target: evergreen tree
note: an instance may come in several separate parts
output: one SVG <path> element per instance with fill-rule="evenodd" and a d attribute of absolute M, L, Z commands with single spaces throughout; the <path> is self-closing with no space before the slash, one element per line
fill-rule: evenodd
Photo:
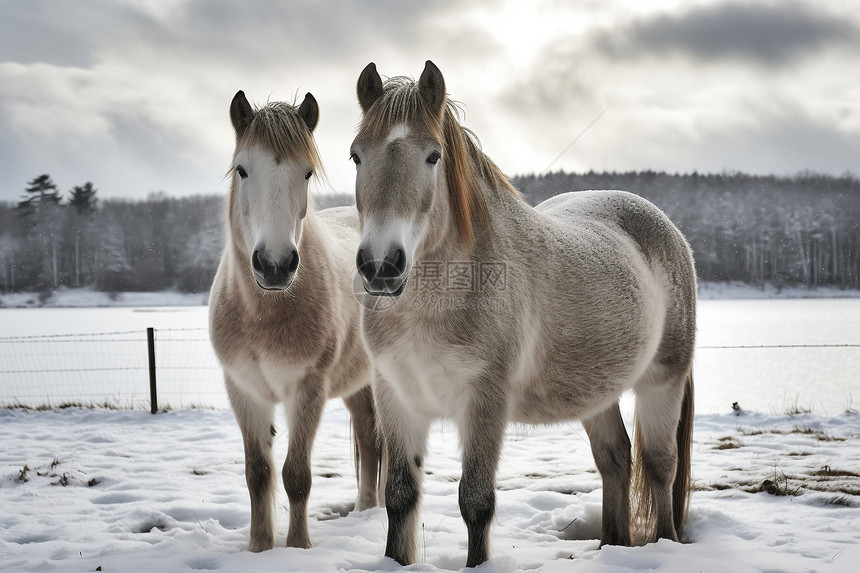
<path fill-rule="evenodd" d="M 95 272 L 95 247 L 97 242 L 94 224 L 94 214 L 97 203 L 96 190 L 91 182 L 87 182 L 82 186 L 76 186 L 71 189 L 68 205 L 75 209 L 70 215 L 69 235 L 71 235 L 73 270 L 73 286 L 78 287 L 89 282 L 88 278 Z"/>
<path fill-rule="evenodd" d="M 81 213 L 93 210 L 96 206 L 97 202 L 96 193 L 97 191 L 91 182 L 87 182 L 82 186 L 76 186 L 71 189 L 70 193 L 70 197 L 68 202 L 69 206 L 74 207 L 77 213 Z"/>
<path fill-rule="evenodd" d="M 56 288 L 60 284 L 61 274 L 60 231 L 62 219 L 62 198 L 58 188 L 47 173 L 30 180 L 24 192 L 24 198 L 18 203 L 17 214 L 21 219 L 23 232 L 25 236 L 24 256 L 22 262 L 24 274 L 34 277 L 37 288 L 41 290 L 50 287 Z"/>
<path fill-rule="evenodd" d="M 19 202 L 18 207 L 19 213 L 25 216 L 37 211 L 44 206 L 57 205 L 61 204 L 62 198 L 57 186 L 48 174 L 42 174 L 28 183 L 24 193 L 24 198 Z"/>

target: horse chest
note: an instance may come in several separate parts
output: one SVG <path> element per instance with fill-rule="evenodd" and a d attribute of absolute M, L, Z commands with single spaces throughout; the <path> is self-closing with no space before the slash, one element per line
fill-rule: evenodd
<path fill-rule="evenodd" d="M 242 300 L 235 292 L 222 287 L 215 299 L 215 304 L 210 303 L 210 330 L 213 346 L 225 370 L 235 387 L 243 393 L 263 402 L 280 402 L 289 399 L 314 365 L 326 343 L 323 332 L 314 326 L 305 314 L 290 312 L 289 308 L 272 307 L 266 312 L 242 304 Z"/>
<path fill-rule="evenodd" d="M 294 393 L 298 385 L 307 374 L 310 365 L 286 363 L 271 356 L 248 354 L 235 359 L 224 367 L 235 386 L 245 393 L 265 402 L 282 402 L 288 400 Z"/>
<path fill-rule="evenodd" d="M 485 368 L 481 360 L 467 353 L 465 347 L 445 346 L 419 339 L 405 339 L 388 347 L 377 356 L 376 366 L 383 377 L 394 386 L 402 403 L 412 410 L 430 417 L 457 417 L 467 405 L 472 382 Z"/>

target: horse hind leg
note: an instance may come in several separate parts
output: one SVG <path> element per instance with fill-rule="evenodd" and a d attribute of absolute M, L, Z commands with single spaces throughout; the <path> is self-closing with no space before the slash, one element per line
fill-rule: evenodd
<path fill-rule="evenodd" d="M 590 441 L 594 460 L 603 480 L 603 489 L 601 539 L 600 545 L 616 545 L 627 546 L 631 545 L 629 493 L 631 477 L 631 445 L 621 415 L 617 401 L 609 408 L 582 422 Z"/>
<path fill-rule="evenodd" d="M 367 386 L 345 398 L 344 402 L 351 414 L 353 434 L 356 447 L 356 466 L 358 486 L 358 494 L 355 509 L 359 511 L 374 507 L 378 505 L 377 493 L 381 455 L 379 442 L 377 438 L 376 419 L 371 388 Z"/>
<path fill-rule="evenodd" d="M 667 366 L 653 365 L 636 387 L 634 446 L 634 468 L 633 491 L 635 516 L 634 521 L 644 542 L 665 538 L 678 541 L 678 532 L 684 520 L 689 491 L 690 455 L 692 427 L 692 377 L 687 373 L 679 374 L 670 372 Z"/>
<path fill-rule="evenodd" d="M 237 389 L 228 375 L 226 385 L 232 408 L 242 433 L 245 457 L 245 475 L 251 503 L 250 551 L 258 552 L 274 548 L 274 533 L 273 520 L 275 475 L 273 471 L 272 452 L 274 406 L 270 404 L 264 404 L 253 400 Z"/>

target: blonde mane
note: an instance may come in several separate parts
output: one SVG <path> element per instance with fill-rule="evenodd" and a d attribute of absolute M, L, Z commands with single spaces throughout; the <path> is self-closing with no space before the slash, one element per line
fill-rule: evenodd
<path fill-rule="evenodd" d="M 360 128 L 359 139 L 384 137 L 392 126 L 398 123 L 417 126 L 426 130 L 443 145 L 443 160 L 450 201 L 461 237 L 469 245 L 474 239 L 473 216 L 489 238 L 490 229 L 489 212 L 480 184 L 483 180 L 493 192 L 504 191 L 519 196 L 507 176 L 481 151 L 475 135 L 460 124 L 460 110 L 452 100 L 447 98 L 441 120 L 431 112 L 419 92 L 417 82 L 405 77 L 393 77 L 383 83 L 383 93 L 365 114 Z"/>
<path fill-rule="evenodd" d="M 237 177 L 235 170 L 235 159 L 239 152 L 258 146 L 271 153 L 278 163 L 285 160 L 308 160 L 315 175 L 325 180 L 325 171 L 313 135 L 300 115 L 296 106 L 283 102 L 274 102 L 254 110 L 253 119 L 237 142 L 234 154 L 234 163 L 224 177 L 231 177 L 231 182 L 228 203 L 228 217 L 231 222 L 230 233 L 235 244 L 241 244 L 240 227 L 237 223 L 240 211 L 238 194 L 236 192 Z M 311 197 L 308 203 L 312 205 Z"/>
<path fill-rule="evenodd" d="M 300 160 L 304 158 L 309 160 L 314 173 L 322 175 L 323 167 L 314 139 L 311 132 L 299 114 L 297 106 L 282 102 L 274 102 L 255 110 L 253 119 L 237 144 L 236 153 L 258 145 L 271 153 L 278 162 L 288 159 Z"/>

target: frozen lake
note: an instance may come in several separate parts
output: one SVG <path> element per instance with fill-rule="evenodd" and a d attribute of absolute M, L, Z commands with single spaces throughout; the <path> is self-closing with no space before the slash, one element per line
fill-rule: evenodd
<path fill-rule="evenodd" d="M 191 405 L 227 406 L 219 371 L 208 343 L 206 306 L 159 308 L 0 309 L 0 401 L 119 403 L 139 410 L 70 409 L 36 412 L 0 409 L 0 545 L 0 567 L 18 571 L 125 570 L 130 562 L 140 571 L 322 571 L 389 571 L 402 569 L 382 557 L 388 521 L 384 508 L 352 512 L 355 489 L 348 411 L 336 401 L 326 409 L 312 453 L 313 483 L 309 503 L 311 550 L 286 549 L 287 497 L 279 485 L 276 507 L 276 549 L 258 554 L 247 552 L 250 516 L 240 432 L 229 410 L 179 409 Z M 694 428 L 693 496 L 683 545 L 662 541 L 638 548 L 598 547 L 602 492 L 584 430 L 578 423 L 509 427 L 497 476 L 498 515 L 491 531 L 493 558 L 484 571 L 725 571 L 759 573 L 767 571 L 855 572 L 860 553 L 860 415 L 842 415 L 854 394 L 860 408 L 860 347 L 796 347 L 860 343 L 860 299 L 817 300 L 708 300 L 700 302 L 699 347 L 695 364 L 697 413 Z M 466 530 L 457 507 L 460 455 L 454 424 L 441 421 L 430 430 L 421 515 L 421 564 L 409 569 L 434 573 L 457 571 L 464 566 Z M 145 328 L 155 326 L 160 401 L 178 409 L 155 416 L 149 415 Z M 285 458 L 288 434 L 281 428 L 274 440 L 277 461 Z M 784 415 L 795 406 L 813 409 L 812 415 Z M 776 482 L 787 494 L 773 495 L 762 487 Z M 744 416 L 731 415 L 734 400 L 748 412 Z M 790 346 L 781 348 L 716 348 L 725 346 Z"/>
<path fill-rule="evenodd" d="M 227 407 L 217 364 L 208 343 L 206 306 L 191 307 L 19 309 L 0 309 L 0 402 L 46 402 L 79 401 L 99 403 L 109 399 L 125 406 L 148 407 L 145 328 L 156 327 L 160 403 L 182 408 L 192 405 Z M 695 371 L 697 413 L 726 413 L 736 401 L 745 409 L 777 414 L 796 407 L 822 414 L 837 414 L 860 405 L 860 299 L 700 300 Z M 32 339 L 23 337 L 68 334 L 79 336 Z M 104 336 L 80 336 L 92 333 L 112 333 Z M 725 348 L 767 346 L 763 348 Z"/>
<path fill-rule="evenodd" d="M 696 404 L 700 413 L 724 412 L 735 400 L 744 408 L 767 413 L 783 413 L 796 405 L 819 414 L 840 414 L 849 407 L 860 408 L 860 299 L 786 299 L 782 300 L 711 300 L 699 302 L 697 352 L 695 360 Z M 784 346 L 780 348 L 713 348 L 720 346 Z"/>

